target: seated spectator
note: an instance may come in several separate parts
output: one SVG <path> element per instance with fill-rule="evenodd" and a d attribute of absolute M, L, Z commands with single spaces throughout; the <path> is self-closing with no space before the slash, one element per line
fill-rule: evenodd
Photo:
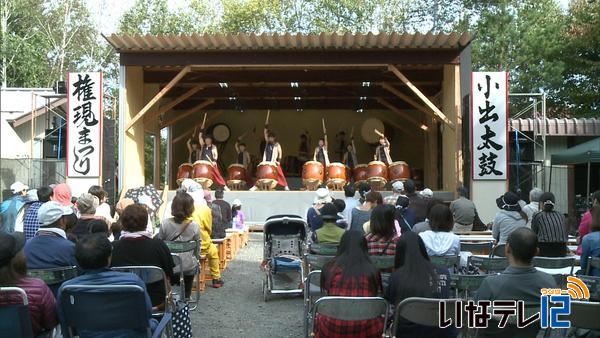
<path fill-rule="evenodd" d="M 526 214 L 528 219 L 527 226 L 531 229 L 531 224 L 534 214 L 541 210 L 539 203 L 541 197 L 543 193 L 542 189 L 537 188 L 533 188 L 529 193 L 529 197 L 530 203 L 525 205 L 522 209 L 525 214 Z"/>
<path fill-rule="evenodd" d="M 167 241 L 186 242 L 200 240 L 200 225 L 195 222 L 191 219 L 194 209 L 194 202 L 192 197 L 186 193 L 179 191 L 174 198 L 171 208 L 171 213 L 173 217 L 162 221 L 162 223 L 157 238 Z M 182 261 L 182 266 L 176 266 L 174 272 L 176 275 L 175 279 L 171 280 L 171 283 L 178 285 L 179 281 L 178 274 L 182 269 L 184 273 L 185 293 L 186 300 L 190 297 L 194 276 L 195 268 L 197 264 L 192 252 L 178 254 Z"/>
<path fill-rule="evenodd" d="M 419 234 L 423 240 L 429 256 L 455 256 L 460 254 L 460 237 L 451 232 L 454 224 L 452 213 L 448 207 L 442 204 L 433 206 L 429 215 L 429 221 L 431 229 L 420 233 Z"/>
<path fill-rule="evenodd" d="M 338 217 L 338 210 L 333 203 L 326 203 L 320 210 L 320 216 L 323 222 L 323 226 L 316 230 L 314 237 L 314 241 L 317 243 L 324 244 L 338 245 L 345 230 L 341 228 L 335 223 Z"/>
<path fill-rule="evenodd" d="M 431 230 L 431 228 L 429 224 L 429 219 L 431 210 L 434 206 L 439 204 L 443 205 L 444 204 L 441 200 L 434 198 L 433 198 L 428 201 L 427 206 L 426 213 L 427 217 L 423 222 L 419 222 L 415 224 L 412 228 L 412 231 L 418 234 L 419 233 L 429 230 Z"/>
<path fill-rule="evenodd" d="M 415 222 L 420 222 L 426 219 L 426 210 L 427 202 L 418 194 L 415 191 L 416 188 L 413 180 L 410 179 L 404 182 L 404 186 L 405 196 L 409 198 L 410 202 L 408 208 L 414 212 L 415 218 Z"/>
<path fill-rule="evenodd" d="M 581 244 L 583 239 L 587 234 L 591 232 L 592 214 L 592 209 L 596 206 L 600 205 L 600 190 L 592 193 L 592 206 L 589 210 L 585 212 L 580 222 L 578 229 L 578 241 L 579 245 L 576 252 L 580 256 L 582 252 Z"/>
<path fill-rule="evenodd" d="M 518 195 L 512 192 L 508 192 L 501 196 L 496 201 L 497 206 L 501 209 L 496 215 L 493 222 L 492 231 L 492 236 L 497 242 L 497 244 L 505 244 L 511 232 L 521 227 L 526 227 L 528 219 L 526 214 L 522 210 L 519 204 L 519 199 Z"/>
<path fill-rule="evenodd" d="M 396 205 L 396 203 L 398 199 L 398 197 L 403 196 L 404 196 L 404 185 L 402 181 L 395 181 L 392 185 L 392 194 L 384 198 L 384 204 L 392 205 Z"/>
<path fill-rule="evenodd" d="M 328 263 L 323 268 L 321 276 L 321 288 L 330 296 L 374 297 L 378 295 L 381 289 L 381 279 L 380 274 L 376 267 L 369 259 L 366 240 L 360 231 L 346 231 L 342 237 L 338 249 L 337 255 Z M 355 337 L 359 332 L 361 337 L 381 337 L 383 330 L 383 318 L 379 319 L 358 321 L 345 321 L 335 320 L 325 316 L 318 315 L 315 319 L 316 337 Z"/>
<path fill-rule="evenodd" d="M 93 223 L 94 224 L 96 232 L 103 232 L 108 235 L 109 229 L 108 224 L 105 219 L 95 215 L 96 209 L 99 205 L 99 201 L 97 197 L 88 193 L 84 193 L 77 199 L 76 206 L 80 216 L 76 225 L 70 233 L 78 240 L 82 237 L 91 233 Z M 100 219 L 104 222 L 104 226 L 100 229 L 98 229 L 98 225 L 95 221 Z"/>
<path fill-rule="evenodd" d="M 148 219 L 148 213 L 144 206 L 138 204 L 134 204 L 125 208 L 121 217 L 123 229 L 120 240 L 113 242 L 113 249 L 111 266 L 115 267 L 126 266 L 155 266 L 163 269 L 168 278 L 174 278 L 173 269 L 175 265 L 168 248 L 162 240 L 152 238 L 152 234 L 146 231 Z M 163 305 L 167 290 L 164 289 L 164 283 L 161 281 L 147 285 L 148 291 L 153 306 L 157 307 Z"/>
<path fill-rule="evenodd" d="M 32 269 L 45 269 L 72 266 L 78 265 L 75 258 L 75 244 L 68 239 L 66 232 L 69 220 L 69 216 L 73 214 L 73 209 L 63 205 L 55 201 L 45 202 L 39 209 L 38 214 L 39 223 L 40 227 L 35 237 L 27 241 L 24 250 L 28 267 Z"/>
<path fill-rule="evenodd" d="M 477 291 L 475 300 L 521 300 L 527 303 L 540 303 L 540 288 L 558 288 L 555 280 L 551 275 L 537 270 L 532 264 L 533 257 L 539 253 L 537 237 L 533 231 L 525 226 L 511 231 L 506 244 L 506 254 L 509 265 L 501 274 L 486 277 Z M 481 337 L 497 337 L 499 333 L 511 338 L 517 332 L 519 337 L 535 337 L 539 329 L 539 324 L 535 323 L 527 328 L 512 332 L 509 328 L 501 329 L 492 325 L 487 329 L 479 331 Z"/>
<path fill-rule="evenodd" d="M 27 267 L 26 258 L 23 252 L 23 248 L 25 244 L 25 236 L 21 233 L 16 233 L 8 234 L 0 231 L 0 287 L 18 287 L 23 289 L 27 294 L 29 315 L 31 320 L 33 335 L 37 337 L 43 333 L 51 330 L 57 326 L 58 322 L 56 314 L 56 308 L 55 299 L 50 289 L 42 280 L 34 278 L 27 277 Z M 17 304 L 22 302 L 20 294 L 11 293 L 4 296 L 0 297 L 0 305 Z"/>
<path fill-rule="evenodd" d="M 73 207 L 71 191 L 70 187 L 65 183 L 55 185 L 52 189 L 53 189 L 53 195 L 52 200 L 56 201 L 65 206 Z"/>
<path fill-rule="evenodd" d="M 24 205 L 20 209 L 17 214 L 14 231 L 19 232 L 24 232 L 24 228 L 25 216 L 31 206 L 39 200 L 37 194 L 37 189 L 31 189 L 27 191 L 27 192 L 24 198 Z"/>
<path fill-rule="evenodd" d="M 122 230 L 122 226 L 120 218 L 125 208 L 130 205 L 135 204 L 134 200 L 129 198 L 123 198 L 116 203 L 115 210 L 115 221 L 111 228 L 111 232 L 113 236 L 113 240 L 119 240 Z M 166 205 L 170 208 L 170 202 Z M 165 214 L 169 212 L 166 209 Z"/>
<path fill-rule="evenodd" d="M 433 198 L 433 191 L 429 188 L 424 188 L 419 194 L 425 201 L 426 203 L 431 199 Z"/>
<path fill-rule="evenodd" d="M 600 205 L 597 205 L 592 208 L 592 216 L 591 233 L 585 236 L 582 242 L 581 267 L 585 272 L 588 264 L 588 257 L 600 257 Z M 589 275 L 600 277 L 600 268 L 592 268 Z"/>
<path fill-rule="evenodd" d="M 395 253 L 395 270 L 391 275 L 388 288 L 385 293 L 385 298 L 396 307 L 402 300 L 412 297 L 437 298 L 449 298 L 449 272 L 447 268 L 441 267 L 436 267 L 431 263 L 423 241 L 418 235 L 411 231 L 402 235 L 397 243 Z M 456 337 L 457 334 L 454 329 L 443 329 L 415 324 L 401 319 L 397 326 L 396 337 Z"/>
<path fill-rule="evenodd" d="M 344 217 L 343 211 L 345 210 L 346 206 L 344 200 L 340 199 L 335 199 L 334 198 L 333 203 L 336 208 L 338 212 L 337 218 L 336 222 L 337 226 L 345 230 L 349 227 L 349 223 L 347 221 Z"/>
<path fill-rule="evenodd" d="M 364 234 L 364 230 L 363 225 L 370 220 L 372 210 L 378 205 L 383 204 L 383 200 L 382 195 L 378 192 L 371 191 L 366 194 L 364 203 L 356 208 L 352 212 L 352 221 L 350 225 L 350 230 L 358 231 Z"/>
<path fill-rule="evenodd" d="M 370 232 L 365 236 L 367 243 L 368 251 L 369 255 L 376 256 L 381 256 L 385 255 L 392 256 L 395 254 L 396 246 L 399 236 L 396 232 L 394 226 L 394 207 L 387 204 L 383 204 L 375 207 L 371 215 L 370 228 Z"/>
<path fill-rule="evenodd" d="M 27 201 L 26 196 L 29 187 L 18 181 L 11 185 L 10 189 L 12 193 L 11 197 L 3 201 L 0 205 L 0 231 L 2 232 L 11 233 L 15 231 L 18 213 Z"/>
<path fill-rule="evenodd" d="M 549 192 L 545 192 L 540 196 L 539 201 L 543 210 L 534 215 L 531 224 L 531 228 L 538 237 L 539 255 L 549 257 L 564 257 L 567 253 L 567 246 L 568 236 L 564 217 L 561 213 L 554 211 L 555 199 L 554 195 Z"/>
<path fill-rule="evenodd" d="M 241 210 L 242 208 L 242 203 L 239 199 L 235 199 L 232 203 L 232 213 L 233 223 L 232 227 L 233 229 L 242 231 L 247 229 L 245 222 L 245 215 L 243 211 Z"/>
<path fill-rule="evenodd" d="M 133 285 L 143 288 L 146 300 L 146 310 L 149 317 L 151 315 L 152 305 L 144 283 L 139 277 L 133 274 L 110 270 L 109 267 L 111 260 L 111 244 L 108 239 L 100 234 L 94 234 L 83 237 L 76 245 L 75 255 L 80 267 L 83 269 L 83 274 L 75 278 L 65 282 L 62 286 L 85 285 Z M 80 337 L 147 337 L 146 332 L 133 332 L 130 330 L 117 330 L 113 331 L 91 332 L 78 332 Z M 62 295 L 60 292 L 57 297 L 59 306 L 57 310 L 62 323 L 64 320 L 64 314 L 60 306 Z M 150 326 L 152 330 L 156 328 L 157 324 L 156 320 L 150 318 Z"/>
<path fill-rule="evenodd" d="M 414 225 L 415 219 L 414 211 L 408 208 L 410 201 L 407 196 L 399 196 L 395 204 L 395 209 L 394 216 L 395 220 L 400 228 L 402 233 L 404 232 L 411 231 Z"/>
<path fill-rule="evenodd" d="M 310 229 L 313 233 L 322 226 L 323 226 L 323 222 L 320 216 L 319 210 L 327 203 L 331 203 L 333 200 L 328 189 L 326 188 L 320 188 L 315 191 L 316 195 L 313 204 L 313 206 L 308 209 L 307 214 L 307 222 Z"/>
<path fill-rule="evenodd" d="M 51 200 L 53 193 L 52 188 L 48 187 L 42 187 L 37 190 L 37 194 L 38 200 L 32 203 L 27 210 L 24 217 L 24 227 L 23 231 L 25 234 L 27 240 L 28 240 L 34 237 L 39 227 L 38 218 L 38 211 L 41 206 L 45 203 Z"/>
<path fill-rule="evenodd" d="M 369 184 L 365 182 L 363 182 L 358 185 L 359 199 L 359 205 L 362 205 L 366 200 L 366 196 L 370 191 L 371 193 L 371 188 Z"/>
<path fill-rule="evenodd" d="M 232 207 L 229 203 L 224 200 L 224 192 L 221 188 L 215 191 L 215 200 L 211 203 L 218 206 L 221 210 L 221 216 L 223 224 L 227 228 L 232 228 Z"/>
<path fill-rule="evenodd" d="M 468 193 L 465 187 L 458 187 L 457 191 L 459 198 L 451 202 L 450 209 L 453 215 L 455 224 L 453 230 L 455 232 L 467 232 L 473 230 L 473 224 L 475 219 L 476 211 L 475 205 L 468 197 Z"/>
<path fill-rule="evenodd" d="M 352 210 L 360 204 L 359 199 L 355 198 L 356 190 L 354 184 L 347 184 L 344 188 L 344 194 L 345 198 L 344 200 L 345 204 L 345 208 L 343 212 L 344 218 L 348 224 L 351 224 L 351 216 Z"/>
<path fill-rule="evenodd" d="M 97 207 L 95 212 L 95 216 L 101 217 L 105 219 L 110 226 L 114 222 L 114 218 L 113 218 L 110 205 L 108 203 L 108 194 L 102 187 L 97 185 L 94 185 L 89 188 L 88 193 L 92 195 L 97 197 L 99 201 L 99 205 Z"/>
<path fill-rule="evenodd" d="M 222 239 L 226 237 L 226 226 L 222 217 L 221 208 L 216 204 L 212 203 L 211 191 L 207 190 L 204 190 L 204 195 L 207 206 L 211 209 L 212 221 L 212 225 L 211 239 Z"/>

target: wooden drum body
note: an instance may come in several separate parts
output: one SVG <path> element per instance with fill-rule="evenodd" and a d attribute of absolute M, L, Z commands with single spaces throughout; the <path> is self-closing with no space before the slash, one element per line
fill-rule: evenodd
<path fill-rule="evenodd" d="M 197 182 L 202 185 L 203 189 L 210 189 L 213 183 L 213 167 L 211 163 L 207 161 L 200 160 L 195 162 L 193 166 L 193 179 Z"/>
<path fill-rule="evenodd" d="M 353 177 L 355 184 L 359 184 L 367 181 L 368 177 L 367 169 L 368 169 L 367 165 L 363 164 L 359 164 L 358 166 L 357 164 L 353 170 Z"/>
<path fill-rule="evenodd" d="M 328 187 L 332 190 L 342 190 L 347 180 L 346 166 L 341 163 L 332 163 L 327 166 L 327 179 L 326 183 Z"/>
<path fill-rule="evenodd" d="M 247 183 L 247 174 L 246 169 L 243 165 L 237 164 L 231 164 L 228 168 L 228 177 L 227 184 L 230 189 L 235 190 L 241 190 L 245 188 Z"/>
<path fill-rule="evenodd" d="M 177 180 L 176 181 L 178 185 L 181 185 L 181 182 L 185 179 L 191 179 L 193 176 L 193 165 L 190 163 L 182 163 L 178 168 L 177 176 Z"/>
<path fill-rule="evenodd" d="M 256 187 L 261 190 L 273 190 L 277 185 L 277 168 L 275 163 L 271 162 L 261 162 L 258 166 L 256 175 L 257 179 L 256 183 Z"/>
<path fill-rule="evenodd" d="M 406 162 L 400 161 L 390 163 L 389 168 L 389 178 L 390 182 L 401 181 L 405 181 L 411 178 L 410 168 Z"/>
<path fill-rule="evenodd" d="M 368 178 L 368 182 L 374 190 L 383 190 L 383 189 L 387 183 L 388 179 L 388 169 L 385 163 L 378 161 L 373 161 L 368 164 L 367 174 Z"/>
<path fill-rule="evenodd" d="M 323 183 L 325 174 L 323 166 L 320 162 L 312 161 L 307 161 L 303 166 L 302 174 L 302 178 L 303 184 L 307 190 L 316 190 L 319 185 Z"/>

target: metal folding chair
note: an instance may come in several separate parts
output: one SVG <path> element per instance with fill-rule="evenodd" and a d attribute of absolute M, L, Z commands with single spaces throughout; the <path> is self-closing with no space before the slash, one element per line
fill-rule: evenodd
<path fill-rule="evenodd" d="M 397 305 L 393 321 L 391 336 L 396 338 L 396 334 L 401 318 L 412 323 L 426 326 L 439 327 L 439 312 L 440 302 L 444 302 L 445 304 L 447 318 L 455 318 L 456 303 L 460 299 L 438 299 L 428 298 L 412 297 L 403 300 Z"/>
<path fill-rule="evenodd" d="M 461 251 L 465 251 L 470 252 L 474 254 L 489 254 L 492 252 L 493 246 L 493 242 L 491 241 L 485 241 L 483 242 L 462 242 L 460 243 L 461 247 Z"/>
<path fill-rule="evenodd" d="M 493 247 L 491 253 L 490 252 L 490 257 L 506 257 L 505 253 L 505 249 L 506 245 L 504 244 L 500 244 Z"/>
<path fill-rule="evenodd" d="M 195 297 L 194 301 L 188 301 L 189 304 L 195 304 L 192 306 L 190 306 L 190 312 L 194 310 L 198 307 L 200 295 L 200 277 L 203 272 L 201 269 L 200 258 L 200 254 L 201 240 L 194 241 L 184 242 L 169 241 L 165 241 L 165 243 L 173 255 L 174 254 L 178 256 L 180 255 L 178 254 L 192 252 L 195 259 L 194 280 L 196 284 L 196 288 Z M 182 295 L 185 295 L 184 289 L 183 272 L 182 270 L 180 276 L 181 290 L 183 291 Z"/>
<path fill-rule="evenodd" d="M 7 294 L 14 293 L 19 294 L 20 301 L 17 303 L 5 305 L 0 305 L 0 332 L 3 337 L 27 337 L 25 338 L 33 337 L 32 326 L 28 308 L 28 301 L 26 292 L 22 288 L 14 287 L 0 287 L 0 294 L 4 298 Z"/>
<path fill-rule="evenodd" d="M 317 314 L 323 315 L 336 320 L 353 321 L 367 320 L 380 318 L 384 317 L 384 332 L 386 327 L 389 310 L 389 306 L 386 300 L 380 297 L 352 297 L 330 296 L 326 296 L 319 299 L 315 302 L 311 312 L 311 317 L 315 319 Z M 315 334 L 315 320 L 313 320 L 311 327 L 311 335 Z"/>
<path fill-rule="evenodd" d="M 143 287 L 135 285 L 68 285 L 61 287 L 60 292 L 59 306 L 63 315 L 60 322 L 63 327 L 63 334 L 69 337 L 76 337 L 75 332 L 94 331 L 103 331 L 128 330 L 132 331 L 131 337 L 161 337 L 163 332 L 167 329 L 173 315 L 169 312 L 164 313 L 156 329 L 152 333 L 150 325 L 151 317 L 147 310 L 146 298 Z M 140 332 L 135 336 L 133 332 Z"/>
<path fill-rule="evenodd" d="M 598 320 L 600 317 L 600 303 L 598 302 L 575 301 L 571 301 L 571 311 L 569 317 L 570 322 L 571 320 L 571 326 L 577 328 L 593 330 L 600 330 L 600 321 Z"/>
<path fill-rule="evenodd" d="M 588 257 L 587 266 L 585 267 L 586 275 L 590 275 L 591 273 L 591 269 L 593 268 L 600 269 L 600 257 L 594 257 L 590 256 Z"/>
<path fill-rule="evenodd" d="M 430 260 L 433 265 L 441 267 L 445 267 L 449 269 L 459 264 L 460 260 L 460 256 L 430 256 Z"/>
<path fill-rule="evenodd" d="M 539 268 L 551 269 L 555 269 L 570 268 L 570 272 L 567 274 L 572 275 L 575 264 L 575 257 L 545 257 L 537 256 L 533 258 L 533 266 Z"/>
<path fill-rule="evenodd" d="M 455 298 L 461 298 L 459 293 L 464 292 L 462 299 L 469 299 L 471 292 L 478 290 L 484 279 L 489 276 L 493 276 L 495 274 L 473 275 L 462 275 L 450 274 L 450 285 L 455 291 Z"/>
<path fill-rule="evenodd" d="M 488 257 L 474 256 L 470 256 L 468 261 L 469 265 L 471 265 L 489 274 L 494 273 L 500 272 L 504 270 L 508 267 L 508 262 L 507 258 L 501 257 Z"/>
<path fill-rule="evenodd" d="M 320 255 L 336 255 L 337 253 L 338 246 L 337 245 L 333 245 L 316 243 L 311 243 L 309 246 L 309 252 L 313 254 Z"/>
<path fill-rule="evenodd" d="M 373 264 L 380 270 L 384 270 L 393 269 L 394 267 L 395 257 L 393 256 L 384 255 L 378 256 L 371 255 L 369 257 Z"/>
<path fill-rule="evenodd" d="M 67 266 L 63 267 L 54 268 L 46 269 L 29 269 L 27 273 L 28 277 L 37 278 L 43 280 L 47 285 L 51 286 L 61 284 L 66 281 L 74 278 L 78 276 L 78 271 L 76 266 Z"/>
<path fill-rule="evenodd" d="M 320 270 L 330 261 L 335 257 L 333 256 L 320 255 L 310 254 L 305 254 L 304 259 L 305 257 L 305 263 L 308 267 L 308 271 L 316 270 Z"/>
<path fill-rule="evenodd" d="M 308 274 L 305 280 L 304 285 L 304 316 L 303 321 L 304 325 L 304 334 L 307 338 L 309 333 L 309 328 L 312 322 L 311 312 L 314 302 L 314 300 L 324 296 L 321 290 L 321 286 L 320 282 L 321 272 L 320 270 L 314 270 Z"/>
<path fill-rule="evenodd" d="M 509 316 L 505 328 L 499 328 L 498 325 L 502 318 L 502 315 L 494 315 L 493 307 L 492 306 L 488 312 L 492 314 L 487 329 L 476 329 L 475 337 L 495 337 L 499 336 L 506 337 L 537 337 L 541 329 L 540 328 L 539 319 L 525 328 L 517 328 L 517 316 L 513 315 Z M 528 318 L 540 311 L 540 302 L 528 302 L 524 304 L 524 318 Z M 544 330 L 544 338 L 549 331 L 548 330 Z"/>
<path fill-rule="evenodd" d="M 600 277 L 583 275 L 578 275 L 577 277 L 588 287 L 590 294 L 590 300 L 600 302 Z"/>

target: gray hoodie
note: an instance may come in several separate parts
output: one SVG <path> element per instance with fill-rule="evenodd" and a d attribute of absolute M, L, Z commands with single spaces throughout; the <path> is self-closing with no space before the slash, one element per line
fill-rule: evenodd
<path fill-rule="evenodd" d="M 423 232 L 419 233 L 419 235 L 422 239 L 426 247 L 429 256 L 455 256 L 460 254 L 460 238 L 455 234 L 451 232 L 435 232 L 431 230 L 428 230 Z"/>
<path fill-rule="evenodd" d="M 500 210 L 496 215 L 493 222 L 492 232 L 493 238 L 497 240 L 499 244 L 505 244 L 510 233 L 518 228 L 527 226 L 527 222 L 525 220 L 518 211 L 512 211 Z"/>

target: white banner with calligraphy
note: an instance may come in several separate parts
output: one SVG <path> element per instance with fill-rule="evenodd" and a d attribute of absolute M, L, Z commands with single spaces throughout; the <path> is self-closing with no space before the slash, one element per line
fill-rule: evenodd
<path fill-rule="evenodd" d="M 508 180 L 508 139 L 507 135 L 508 101 L 508 81 L 506 72 L 472 72 L 471 103 L 471 120 L 472 168 L 473 180 Z"/>
<path fill-rule="evenodd" d="M 102 88 L 102 72 L 86 72 L 84 73 L 69 73 L 67 94 L 68 100 L 67 123 L 67 176 L 73 178 L 80 177 L 100 177 L 102 160 L 102 121 L 103 117 L 102 106 L 103 95 Z"/>

